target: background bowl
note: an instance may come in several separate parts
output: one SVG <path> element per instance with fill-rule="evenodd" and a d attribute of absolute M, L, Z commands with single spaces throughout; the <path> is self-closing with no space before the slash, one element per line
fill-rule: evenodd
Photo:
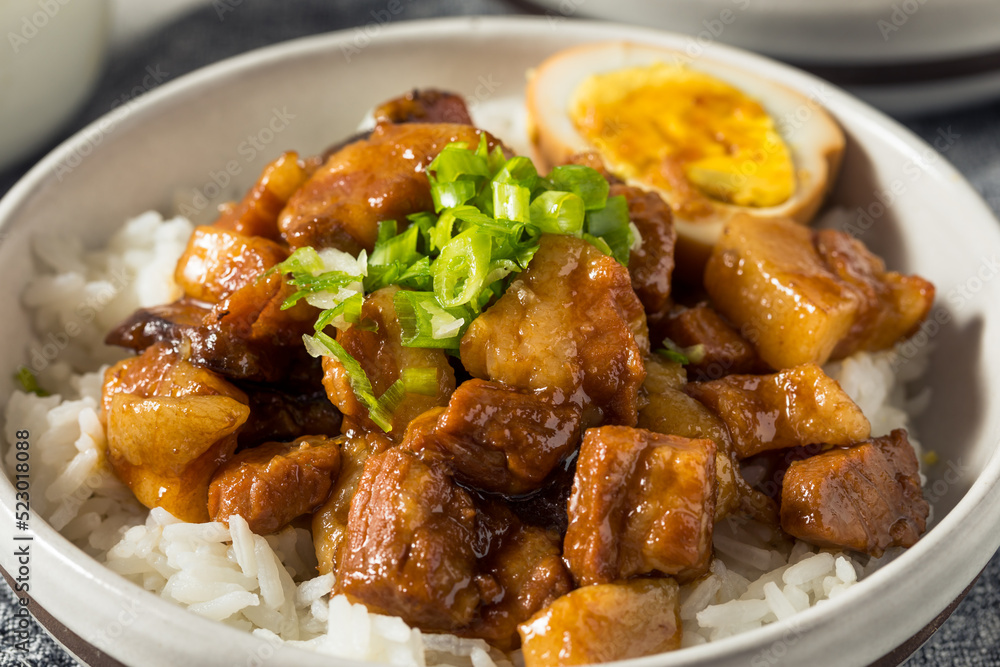
<path fill-rule="evenodd" d="M 1000 97 L 1000 4 L 992 0 L 950 0 L 941 3 L 924 0 L 662 0 L 653 4 L 644 0 L 531 0 L 557 16 L 585 16 L 661 28 L 689 34 L 696 46 L 717 41 L 753 50 L 805 68 L 847 89 L 890 113 L 908 115 L 945 110 Z"/>
<path fill-rule="evenodd" d="M 43 160 L 0 203 L 0 274 L 7 289 L 0 294 L 0 329 L 7 344 L 0 358 L 0 396 L 9 396 L 12 375 L 32 334 L 18 298 L 32 265 L 27 240 L 39 230 L 78 234 L 90 245 L 100 244 L 127 217 L 152 207 L 170 213 L 179 202 L 198 215 L 211 217 L 212 206 L 250 185 L 266 162 L 287 148 L 310 154 L 351 133 L 370 106 L 414 86 L 439 86 L 466 94 L 475 113 L 491 117 L 491 129 L 507 139 L 523 131 L 520 106 L 525 70 L 556 50 L 588 40 L 628 39 L 682 49 L 690 38 L 630 27 L 538 19 L 470 19 L 390 25 L 374 22 L 362 29 L 283 44 L 215 65 L 160 88 L 80 132 Z M 709 45 L 702 56 L 738 66 L 800 90 L 824 104 L 844 127 L 849 142 L 833 201 L 854 213 L 851 228 L 895 270 L 917 272 L 937 283 L 939 299 L 927 331 L 913 345 L 936 347 L 926 382 L 936 390 L 924 419 L 917 420 L 923 445 L 938 452 L 940 463 L 930 469 L 927 493 L 936 513 L 931 529 L 915 547 L 847 593 L 785 622 L 709 645 L 635 661 L 636 665 L 865 664 L 887 653 L 925 626 L 965 588 L 1000 545 L 1000 458 L 994 454 L 1000 433 L 1000 412 L 984 398 L 1000 392 L 1000 349 L 983 342 L 1000 339 L 1000 286 L 997 282 L 1000 227 L 981 200 L 935 150 L 869 107 L 810 76 L 745 52 Z M 277 646 L 199 618 L 133 586 L 83 554 L 38 518 L 34 517 L 30 592 L 33 602 L 76 635 L 79 653 L 95 645 L 123 663 L 136 665 L 249 664 L 269 659 L 277 664 L 330 665 L 330 658 Z M 0 478 L 0 526 L 13 526 L 14 491 L 8 479 Z M 0 565 L 9 572 L 18 569 L 10 548 L 0 549 Z M 943 131 L 938 149 L 946 149 L 951 139 Z"/>
<path fill-rule="evenodd" d="M 0 5 L 0 33 L 6 43 L 0 50 L 0 83 L 4 91 L 0 105 L 0 169 L 38 149 L 78 110 L 96 84 L 104 60 L 110 28 L 110 14 L 107 0 L 90 0 L 83 2 L 20 0 L 4 0 Z"/>

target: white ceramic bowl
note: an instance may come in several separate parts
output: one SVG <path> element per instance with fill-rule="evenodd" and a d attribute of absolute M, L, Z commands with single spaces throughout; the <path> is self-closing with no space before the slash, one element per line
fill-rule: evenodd
<path fill-rule="evenodd" d="M 40 230 L 82 234 L 88 244 L 101 244 L 126 217 L 153 207 L 169 213 L 177 189 L 216 190 L 207 186 L 233 160 L 239 165 L 238 187 L 247 187 L 265 163 L 284 148 L 313 153 L 352 132 L 370 105 L 415 86 L 440 86 L 469 95 L 474 113 L 490 111 L 508 126 L 490 128 L 511 139 L 518 129 L 525 70 L 556 50 L 590 40 L 627 39 L 680 48 L 687 38 L 633 27 L 530 19 L 467 18 L 372 27 L 369 36 L 351 31 L 282 44 L 217 64 L 150 92 L 121 116 L 91 125 L 46 157 L 0 203 L 0 255 L 2 351 L 0 395 L 10 395 L 12 372 L 20 362 L 31 331 L 17 299 L 31 268 L 27 239 Z M 886 257 L 891 268 L 923 274 L 938 285 L 933 334 L 917 343 L 936 347 L 927 380 L 935 392 L 926 416 L 918 421 L 923 445 L 938 452 L 941 462 L 930 470 L 928 491 L 936 517 L 928 533 L 902 556 L 838 598 L 783 622 L 720 642 L 635 661 L 634 665 L 864 665 L 892 650 L 930 623 L 971 582 L 1000 544 L 1000 458 L 995 453 L 1000 430 L 1000 410 L 986 398 L 1000 395 L 1000 347 L 985 342 L 1000 340 L 1000 283 L 994 262 L 1000 251 L 1000 226 L 976 194 L 938 153 L 880 113 L 807 75 L 743 51 L 713 45 L 704 56 L 747 69 L 821 99 L 846 130 L 848 141 L 844 167 L 832 200 L 852 211 L 865 211 L 855 225 L 867 244 Z M 33 519 L 31 590 L 35 605 L 74 633 L 64 640 L 82 654 L 92 642 L 123 663 L 151 667 L 184 664 L 259 664 L 331 665 L 338 661 L 285 647 L 275 648 L 248 635 L 202 619 L 137 588 L 83 554 L 38 518 Z M 16 498 L 9 480 L 0 476 L 0 524 L 7 535 Z M 0 563 L 10 573 L 17 565 L 5 538 Z M 277 113 L 289 120 L 280 132 L 263 133 Z M 269 138 L 261 151 L 246 150 L 248 137 Z M 82 168 L 64 169 L 82 155 Z"/>

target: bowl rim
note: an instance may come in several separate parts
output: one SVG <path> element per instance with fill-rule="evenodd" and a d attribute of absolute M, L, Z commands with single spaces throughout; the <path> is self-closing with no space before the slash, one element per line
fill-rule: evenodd
<path fill-rule="evenodd" d="M 956 563 L 947 555 L 968 558 L 968 547 L 958 548 L 959 525 L 977 513 L 1000 525 L 1000 455 L 995 446 L 978 477 L 956 505 L 911 548 L 836 599 L 765 627 L 669 655 L 670 665 L 698 664 L 760 649 L 794 633 L 807 633 L 820 627 L 832 615 L 842 616 L 872 604 L 902 581 L 904 570 L 932 572 L 934 562 Z M 258 68 L 286 65 L 299 58 L 320 57 L 352 40 L 355 28 L 270 45 L 208 65 L 164 84 L 133 101 L 115 126 L 127 130 L 160 111 L 160 107 L 197 95 L 199 91 Z M 843 91 L 804 72 L 749 51 L 716 43 L 705 46 L 703 57 L 763 76 L 803 92 L 821 90 L 827 97 L 823 104 L 839 122 L 845 116 L 884 137 L 903 157 L 916 157 L 934 149 L 899 123 Z M 472 16 L 403 21 L 383 26 L 377 43 L 419 42 L 429 43 L 487 33 L 512 36 L 520 41 L 547 34 L 551 27 L 545 17 L 494 17 Z M 142 592 L 152 610 L 178 621 L 204 622 L 183 608 L 144 591 L 77 548 L 40 517 L 32 515 L 34 533 L 57 561 L 79 576 L 93 580 L 111 594 L 126 598 Z M 60 163 L 101 133 L 100 125 L 118 111 L 111 111 L 74 134 L 38 162 L 0 199 L 0 231 L 34 193 L 50 184 Z M 623 40 L 681 49 L 692 38 L 661 30 L 613 23 L 568 19 L 573 42 Z M 994 228 L 980 230 L 993 236 L 994 245 L 1000 248 L 1000 228 L 992 211 L 946 158 L 924 167 L 936 179 L 948 180 L 957 197 L 977 211 L 975 217 L 990 221 Z M 936 615 L 940 608 L 911 616 L 912 623 L 895 625 L 887 651 L 906 639 Z M 6 474 L 0 476 L 0 505 L 12 521 L 14 487 Z M 956 595 L 989 560 L 988 556 L 961 562 L 973 573 L 951 593 Z M 664 661 L 664 654 L 629 660 L 622 664 L 649 667 Z M 979 542 L 995 551 L 1000 544 L 1000 534 L 981 536 Z M 226 626 L 227 636 L 239 637 L 263 644 L 263 640 Z M 70 628 L 77 630 L 44 599 L 40 603 Z M 224 625 L 214 622 L 210 629 L 217 634 Z M 292 649 L 297 657 L 307 655 L 299 649 Z"/>

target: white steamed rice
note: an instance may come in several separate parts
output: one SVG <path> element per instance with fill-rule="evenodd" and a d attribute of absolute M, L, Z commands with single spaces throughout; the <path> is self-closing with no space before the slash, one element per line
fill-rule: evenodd
<path fill-rule="evenodd" d="M 76 545 L 137 585 L 202 615 L 275 642 L 285 642 L 330 655 L 401 665 L 506 666 L 519 655 L 506 656 L 479 640 L 424 634 L 398 619 L 374 614 L 340 596 L 330 596 L 334 575 L 314 576 L 316 562 L 308 531 L 289 527 L 267 538 L 252 534 L 243 520 L 235 516 L 228 529 L 223 523 L 184 524 L 161 509 L 144 509 L 111 472 L 103 456 L 106 435 L 98 417 L 103 368 L 122 356 L 102 343 L 107 331 L 137 309 L 170 301 L 177 295 L 172 273 L 193 226 L 181 217 L 165 221 L 152 211 L 127 222 L 103 251 L 86 252 L 77 241 L 63 237 L 40 238 L 34 249 L 40 270 L 23 295 L 39 337 L 29 351 L 29 366 L 55 395 L 44 398 L 16 390 L 6 406 L 5 433 L 11 443 L 18 428 L 32 432 L 32 487 L 45 493 L 32 495 L 35 510 Z M 682 589 L 683 646 L 695 645 L 758 628 L 840 595 L 900 550 L 891 550 L 880 559 L 869 559 L 789 540 L 770 528 L 747 520 L 727 519 L 715 528 L 716 557 L 709 576 Z M 904 385 L 923 373 L 923 363 L 913 360 L 897 365 L 893 350 L 874 354 L 862 353 L 826 368 L 871 419 L 873 435 L 882 435 L 897 427 L 910 428 L 907 418 L 926 403 L 926 395 L 908 401 Z M 70 332 L 54 359 L 44 345 Z M 11 470 L 14 451 L 9 447 L 5 464 Z"/>

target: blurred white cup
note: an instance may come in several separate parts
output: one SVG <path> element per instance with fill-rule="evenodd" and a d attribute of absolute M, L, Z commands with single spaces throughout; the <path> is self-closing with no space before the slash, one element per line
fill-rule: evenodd
<path fill-rule="evenodd" d="M 79 108 L 96 84 L 105 58 L 110 30 L 110 13 L 108 0 L 0 0 L 0 101 L 0 168 L 7 167 L 44 145 Z"/>

